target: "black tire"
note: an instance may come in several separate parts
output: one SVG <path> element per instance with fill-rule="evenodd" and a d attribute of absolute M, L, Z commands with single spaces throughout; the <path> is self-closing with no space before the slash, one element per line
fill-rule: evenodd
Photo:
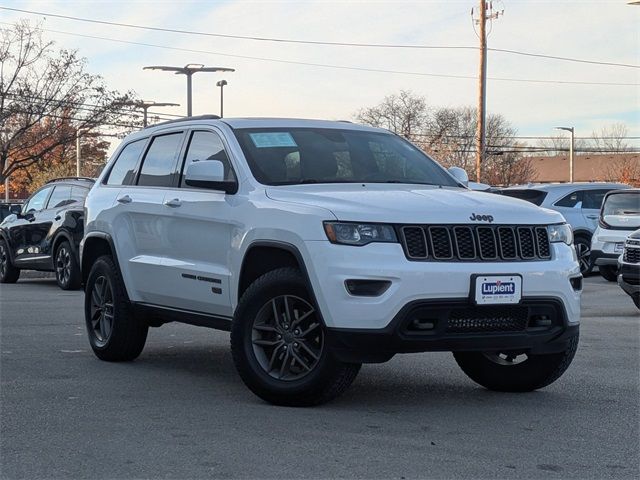
<path fill-rule="evenodd" d="M 243 381 L 250 390 L 265 401 L 278 405 L 291 406 L 310 406 L 325 403 L 340 395 L 353 382 L 362 365 L 341 362 L 332 355 L 325 342 L 325 326 L 316 313 L 301 273 L 295 268 L 282 268 L 267 273 L 255 280 L 243 294 L 236 310 L 231 332 L 231 346 L 234 363 Z M 262 333 L 283 339 L 274 341 L 278 345 L 253 347 L 258 342 L 268 343 L 270 341 L 253 337 Z M 302 330 L 310 333 L 303 337 L 292 337 L 295 329 L 299 334 Z M 314 350 L 315 356 L 310 356 L 307 344 Z M 268 366 L 264 366 L 268 354 L 271 360 Z M 282 309 L 276 321 L 277 308 Z M 293 319 L 288 326 L 286 318 Z M 272 322 L 267 326 L 265 319 Z M 294 312 L 287 317 L 286 312 Z M 271 368 L 273 364 L 281 368 Z M 295 310 L 296 304 L 301 310 Z M 301 343 L 294 343 L 296 338 Z"/>
<path fill-rule="evenodd" d="M 566 370 L 570 364 L 577 350 L 579 336 L 577 335 L 570 339 L 567 349 L 560 353 L 540 355 L 529 355 L 522 363 L 510 364 L 494 353 L 476 352 L 454 352 L 455 360 L 467 376 L 477 383 L 491 390 L 507 392 L 527 392 L 546 387 L 558 379 Z"/>
<path fill-rule="evenodd" d="M 591 273 L 593 266 L 590 256 L 591 241 L 591 237 L 584 235 L 576 235 L 574 242 L 574 246 L 580 267 L 581 273 L 584 277 Z"/>
<path fill-rule="evenodd" d="M 611 282 L 613 282 L 617 281 L 617 277 L 618 269 L 616 266 L 609 265 L 605 265 L 603 266 L 599 266 L 599 270 L 602 277 L 607 280 Z"/>
<path fill-rule="evenodd" d="M 20 269 L 16 268 L 13 264 L 10 257 L 9 248 L 5 240 L 0 238 L 0 283 L 16 283 L 19 278 L 20 274 Z"/>
<path fill-rule="evenodd" d="M 64 240 L 57 247 L 54 256 L 54 268 L 57 282 L 59 287 L 64 290 L 75 290 L 80 288 L 81 284 L 81 274 L 78 260 L 68 241 Z"/>
<path fill-rule="evenodd" d="M 129 361 L 138 357 L 143 349 L 147 338 L 148 328 L 146 322 L 134 316 L 132 307 L 127 295 L 124 283 L 119 270 L 110 256 L 101 256 L 96 260 L 91 269 L 86 283 L 85 296 L 85 317 L 89 340 L 91 346 L 96 356 L 102 360 L 109 361 Z M 101 309 L 95 306 L 101 304 Z"/>

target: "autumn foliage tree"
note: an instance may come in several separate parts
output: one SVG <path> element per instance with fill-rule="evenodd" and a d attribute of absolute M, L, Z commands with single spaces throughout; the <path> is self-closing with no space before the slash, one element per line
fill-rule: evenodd
<path fill-rule="evenodd" d="M 86 60 L 80 57 L 75 50 L 56 49 L 54 43 L 44 40 L 40 29 L 26 22 L 19 22 L 11 28 L 3 29 L 0 35 L 0 183 L 10 176 L 15 179 L 24 181 L 33 180 L 34 173 L 55 165 L 62 170 L 71 149 L 75 149 L 75 140 L 79 130 L 86 137 L 100 128 L 113 127 L 129 130 L 135 127 L 137 122 L 132 115 L 133 92 L 121 93 L 108 89 L 101 76 L 87 72 Z"/>

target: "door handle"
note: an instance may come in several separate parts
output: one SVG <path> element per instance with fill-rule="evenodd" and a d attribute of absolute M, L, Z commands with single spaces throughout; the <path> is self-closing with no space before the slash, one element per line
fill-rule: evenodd
<path fill-rule="evenodd" d="M 132 198 L 128 195 L 125 195 L 117 199 L 117 202 L 123 204 L 127 204 L 132 202 Z"/>
<path fill-rule="evenodd" d="M 56 215 L 54 219 L 54 220 L 59 221 L 62 217 L 60 215 Z"/>
<path fill-rule="evenodd" d="M 176 208 L 181 206 L 181 202 L 180 199 L 176 198 L 173 199 L 165 202 L 164 201 L 164 205 L 168 207 Z"/>
<path fill-rule="evenodd" d="M 592 219 L 597 219 L 600 217 L 597 215 L 587 215 L 587 218 Z"/>

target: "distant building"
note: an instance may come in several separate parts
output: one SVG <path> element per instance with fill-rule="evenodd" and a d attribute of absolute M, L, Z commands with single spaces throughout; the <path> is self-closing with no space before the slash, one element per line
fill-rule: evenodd
<path fill-rule="evenodd" d="M 639 186 L 640 182 L 640 153 L 629 153 L 627 154 L 583 154 L 574 156 L 574 181 L 618 181 Z M 569 182 L 569 160 L 568 155 L 556 156 L 530 157 L 532 166 L 535 172 L 535 176 L 532 180 L 538 182 Z"/>

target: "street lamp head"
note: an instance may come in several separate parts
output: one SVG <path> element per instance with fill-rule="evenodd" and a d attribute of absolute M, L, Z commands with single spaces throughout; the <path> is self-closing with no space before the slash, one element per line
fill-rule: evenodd
<path fill-rule="evenodd" d="M 184 69 L 195 70 L 202 70 L 200 69 L 204 68 L 204 64 L 197 64 L 193 63 L 191 64 L 187 64 L 184 68 Z"/>
<path fill-rule="evenodd" d="M 221 87 L 223 87 L 227 85 L 228 83 L 225 79 L 218 81 L 216 84 L 216 86 Z"/>
<path fill-rule="evenodd" d="M 557 126 L 553 128 L 555 129 L 562 130 L 572 132 L 574 131 L 574 127 L 569 127 Z"/>

